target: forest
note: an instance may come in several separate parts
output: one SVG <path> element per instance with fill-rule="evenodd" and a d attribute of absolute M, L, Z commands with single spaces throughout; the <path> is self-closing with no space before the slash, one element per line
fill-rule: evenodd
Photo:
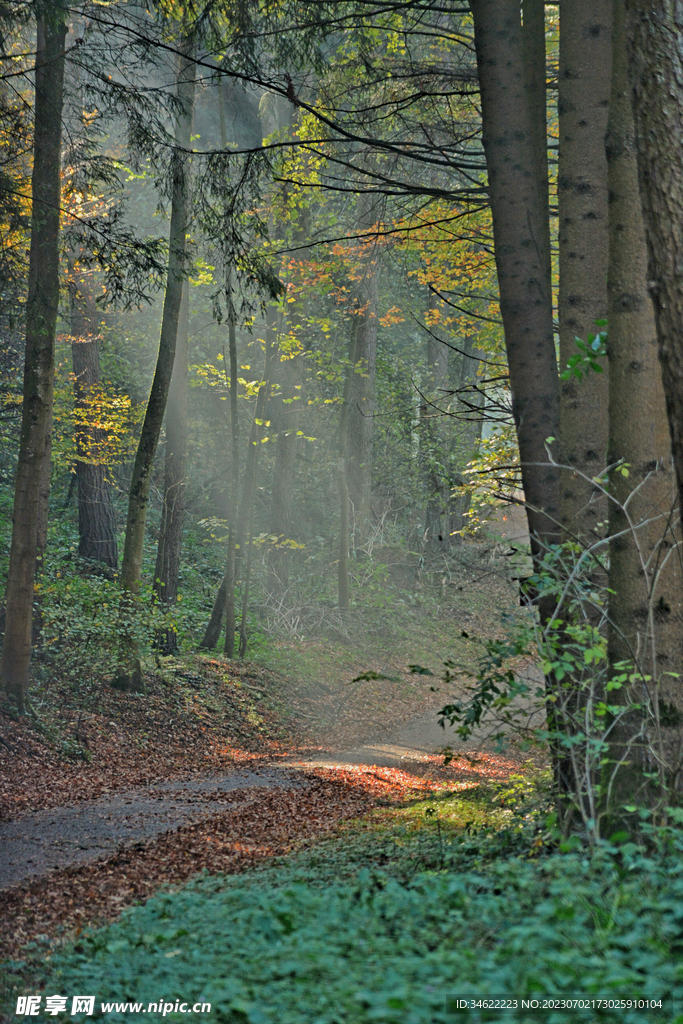
<path fill-rule="evenodd" d="M 683 544 L 683 21 L 672 0 L 0 0 L 0 961 L 1 1019 L 121 1020 L 200 1014 L 224 1024 L 443 1024 L 456 1021 L 683 1023 Z"/>

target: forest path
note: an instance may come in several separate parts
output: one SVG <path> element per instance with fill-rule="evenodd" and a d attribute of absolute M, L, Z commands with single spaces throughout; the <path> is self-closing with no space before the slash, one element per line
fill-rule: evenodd
<path fill-rule="evenodd" d="M 417 717 L 378 741 L 338 752 L 329 752 L 302 760 L 291 760 L 187 780 L 178 780 L 130 790 L 102 799 L 37 811 L 0 825 L 0 891 L 67 866 L 86 863 L 188 825 L 231 811 L 231 794 L 246 789 L 265 791 L 275 789 L 300 789 L 311 785 L 310 771 L 343 769 L 353 766 L 399 770 L 418 779 L 429 778 L 438 782 L 473 782 L 505 778 L 520 766 L 516 756 L 496 756 L 481 735 L 464 744 L 452 728 L 441 729 L 435 712 Z M 445 768 L 440 753 L 445 746 L 451 746 L 455 756 L 450 768 Z"/>
<path fill-rule="evenodd" d="M 0 890 L 69 865 L 83 863 L 189 824 L 230 808 L 232 792 L 255 787 L 263 789 L 300 787 L 306 783 L 293 772 L 281 769 L 262 768 L 254 770 L 242 770 L 185 781 L 179 780 L 138 788 L 106 798 L 33 812 L 16 820 L 0 824 Z"/>

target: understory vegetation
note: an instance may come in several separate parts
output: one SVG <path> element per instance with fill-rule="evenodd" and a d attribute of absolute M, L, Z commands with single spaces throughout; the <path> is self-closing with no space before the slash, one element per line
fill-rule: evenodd
<path fill-rule="evenodd" d="M 683 842 L 678 828 L 646 828 L 644 845 L 604 846 L 592 855 L 576 841 L 557 851 L 548 824 L 542 780 L 519 776 L 503 786 L 440 791 L 345 825 L 338 835 L 266 869 L 232 877 L 200 877 L 178 892 L 161 893 L 105 929 L 82 936 L 55 956 L 45 990 L 114 993 L 117 1002 L 211 1002 L 213 1018 L 233 1024 L 334 1024 L 338 1022 L 400 1024 L 501 1020 L 558 1023 L 573 1021 L 683 1021 L 680 1004 L 683 995 L 681 898 L 683 894 Z M 457 999 L 517 998 L 517 1009 L 506 1012 L 458 1006 Z M 541 1009 L 548 997 L 607 1001 L 581 1009 Z M 522 999 L 537 1000 L 532 1011 L 522 1009 Z M 112 1012 L 106 1019 L 125 1020 L 127 1014 Z M 168 1019 L 183 1019 L 171 1009 Z"/>

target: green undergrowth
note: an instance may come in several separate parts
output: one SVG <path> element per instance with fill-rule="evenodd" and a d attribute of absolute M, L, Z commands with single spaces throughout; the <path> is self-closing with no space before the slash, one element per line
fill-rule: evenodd
<path fill-rule="evenodd" d="M 683 1022 L 683 835 L 676 828 L 652 830 L 643 846 L 607 847 L 593 852 L 576 847 L 560 852 L 548 846 L 538 787 L 517 781 L 512 786 L 438 792 L 400 807 L 385 808 L 342 828 L 336 836 L 266 868 L 237 876 L 199 877 L 177 892 L 166 892 L 124 913 L 116 923 L 85 936 L 55 956 L 44 991 L 95 993 L 97 1014 L 103 1001 L 151 1003 L 183 1001 L 211 1003 L 211 1019 L 231 1024 L 432 1024 L 461 1021 L 564 1021 Z M 582 1010 L 522 1008 L 522 999 L 548 998 L 605 1000 L 619 1005 Z M 517 998 L 518 1007 L 505 1011 L 458 1005 L 460 998 Z M 663 1000 L 661 1009 L 629 1008 L 618 1000 Z M 131 1019 L 134 1014 L 110 1011 L 106 1020 Z M 168 1020 L 184 1018 L 172 1009 Z"/>

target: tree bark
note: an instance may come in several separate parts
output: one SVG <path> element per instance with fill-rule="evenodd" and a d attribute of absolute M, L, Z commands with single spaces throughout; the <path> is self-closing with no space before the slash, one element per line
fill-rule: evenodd
<path fill-rule="evenodd" d="M 548 438 L 559 436 L 559 388 L 553 336 L 552 307 L 545 261 L 547 225 L 540 199 L 538 180 L 538 164 L 525 79 L 519 0 L 471 0 L 483 120 L 483 142 L 487 166 L 500 300 L 513 404 L 513 415 L 517 433 L 532 552 L 537 565 L 549 545 L 558 542 L 559 490 L 557 469 L 550 463 L 545 446 Z"/>
<path fill-rule="evenodd" d="M 35 73 L 35 119 L 32 182 L 32 203 L 21 438 L 17 470 L 8 579 L 5 598 L 6 612 L 4 641 L 0 666 L 0 685 L 16 699 L 20 711 L 24 710 L 29 678 L 31 646 L 31 631 L 39 522 L 42 514 L 46 521 L 46 507 L 49 490 L 49 467 L 44 466 L 50 452 L 49 437 L 52 416 L 54 369 L 54 345 L 59 296 L 59 247 L 60 161 L 66 26 L 63 21 L 64 13 L 56 3 L 50 19 L 38 19 Z"/>
<path fill-rule="evenodd" d="M 595 321 L 607 318 L 608 216 L 607 173 L 605 143 L 610 86 L 612 0 L 577 0 L 560 6 L 559 119 L 559 154 L 558 189 L 560 286 L 559 291 L 560 364 L 563 369 L 576 352 L 575 337 L 585 341 L 590 333 L 598 333 Z M 574 377 L 561 383 L 560 418 L 561 462 L 587 476 L 588 480 L 567 468 L 560 471 L 560 517 L 565 535 L 590 545 L 598 534 L 597 524 L 606 520 L 607 507 L 592 479 L 604 469 L 607 449 L 608 368 L 602 373 L 591 372 L 582 381 Z"/>
<path fill-rule="evenodd" d="M 629 0 L 626 10 L 626 30 L 630 55 L 629 74 L 633 95 L 636 146 L 640 188 L 649 259 L 649 288 L 654 304 L 658 344 L 679 494 L 683 498 L 683 261 L 680 254 L 683 250 L 683 162 L 679 159 L 683 140 L 683 54 L 680 48 L 681 18 L 679 6 L 672 0 Z"/>
<path fill-rule="evenodd" d="M 185 506 L 187 455 L 188 403 L 189 281 L 185 280 L 183 286 L 174 363 L 166 413 L 165 468 L 162 519 L 154 577 L 154 590 L 157 600 L 168 608 L 175 607 L 178 598 L 179 576 Z M 177 652 L 177 632 L 169 627 L 159 639 L 160 648 L 165 655 Z"/>
<path fill-rule="evenodd" d="M 91 416 L 90 397 L 93 388 L 97 389 L 101 381 L 97 329 L 94 319 L 94 304 L 85 287 L 80 283 L 72 288 L 71 301 L 71 343 L 74 380 L 74 400 L 78 423 L 76 433 L 76 470 L 78 501 L 79 543 L 78 553 L 82 557 L 101 562 L 111 568 L 116 569 L 118 560 L 115 514 L 110 483 L 107 479 L 106 467 L 98 457 L 93 461 L 92 447 L 102 443 L 104 437 L 102 429 L 87 425 Z"/>
<path fill-rule="evenodd" d="M 132 615 L 132 604 L 139 591 L 147 510 L 153 465 L 165 412 L 173 369 L 183 284 L 187 274 L 186 242 L 190 197 L 189 176 L 190 170 L 188 152 L 191 145 L 192 122 L 195 88 L 196 68 L 193 58 L 195 44 L 186 39 L 181 44 L 185 55 L 180 57 L 177 81 L 177 95 L 180 105 L 176 116 L 175 133 L 176 146 L 171 161 L 172 185 L 168 275 L 165 292 L 157 362 L 132 474 L 120 580 L 123 592 L 122 616 Z M 112 686 L 125 691 L 139 692 L 145 688 L 136 645 L 125 635 L 122 646 L 122 660 Z"/>
<path fill-rule="evenodd" d="M 531 122 L 531 139 L 541 218 L 544 224 L 548 223 L 548 230 L 544 230 L 538 240 L 539 258 L 544 271 L 546 286 L 550 293 L 551 285 L 551 250 L 549 224 L 549 177 L 547 123 L 547 81 L 545 25 L 545 0 L 522 0 L 522 38 L 524 62 L 525 87 Z"/>
<path fill-rule="evenodd" d="M 676 526 L 676 487 L 661 370 L 657 358 L 657 327 L 648 289 L 647 245 L 640 203 L 634 123 L 628 76 L 624 0 L 615 0 L 612 85 L 607 142 L 610 251 L 609 278 L 609 347 L 610 369 L 609 418 L 609 464 L 622 460 L 629 466 L 629 477 L 612 471 L 610 482 L 610 535 L 609 662 L 614 675 L 620 662 L 630 662 L 640 674 L 649 676 L 654 719 L 660 718 L 659 699 L 683 712 L 679 681 L 665 673 L 681 671 L 683 648 L 683 598 L 680 562 L 676 548 L 681 536 Z M 647 801 L 652 795 L 642 772 L 652 770 L 652 752 L 670 783 L 681 769 L 680 730 L 661 725 L 660 737 L 644 731 L 644 715 L 631 713 L 615 724 L 611 747 L 612 762 L 604 779 L 610 827 L 622 821 L 621 805 Z M 615 702 L 643 699 L 643 684 L 614 692 Z"/>

